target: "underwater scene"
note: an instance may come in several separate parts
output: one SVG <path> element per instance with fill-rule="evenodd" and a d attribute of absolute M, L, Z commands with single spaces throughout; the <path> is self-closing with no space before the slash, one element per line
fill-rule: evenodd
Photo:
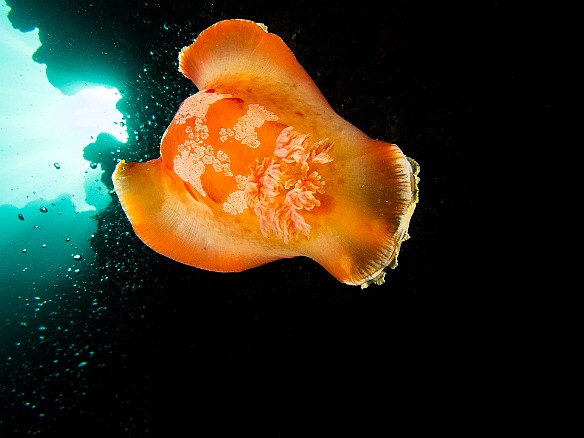
<path fill-rule="evenodd" d="M 231 436 L 242 434 L 275 437 L 322 436 L 376 436 L 389 433 L 403 411 L 420 411 L 418 403 L 439 404 L 447 392 L 457 415 L 480 416 L 469 401 L 489 390 L 487 316 L 486 257 L 480 249 L 492 244 L 478 226 L 477 176 L 484 172 L 480 145 L 485 139 L 478 122 L 491 114 L 487 103 L 495 86 L 484 82 L 485 71 L 495 67 L 479 53 L 485 48 L 475 10 L 465 3 L 422 7 L 410 2 L 235 2 L 223 0 L 116 2 L 109 0 L 0 0 L 0 325 L 0 437 L 44 436 Z M 482 16 L 499 17 L 500 5 L 488 3 L 481 10 Z"/>

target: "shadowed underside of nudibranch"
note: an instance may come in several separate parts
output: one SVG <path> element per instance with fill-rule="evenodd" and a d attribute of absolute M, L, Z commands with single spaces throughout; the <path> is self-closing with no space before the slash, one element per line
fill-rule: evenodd
<path fill-rule="evenodd" d="M 193 81 L 200 91 L 185 100 L 161 140 L 161 158 L 142 163 L 120 162 L 112 177 L 122 206 L 139 238 L 157 252 L 188 265 L 219 272 L 237 272 L 287 257 L 306 256 L 315 260 L 341 282 L 365 287 L 372 283 L 383 284 L 386 267 L 395 267 L 401 243 L 408 238 L 408 225 L 418 199 L 418 166 L 395 145 L 372 139 L 336 114 L 289 49 L 278 36 L 268 33 L 266 27 L 247 20 L 228 20 L 217 23 L 201 33 L 194 43 L 180 52 L 180 71 Z"/>

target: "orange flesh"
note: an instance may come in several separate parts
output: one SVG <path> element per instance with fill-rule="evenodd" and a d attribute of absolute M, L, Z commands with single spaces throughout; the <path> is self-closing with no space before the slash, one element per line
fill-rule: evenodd
<path fill-rule="evenodd" d="M 161 159 L 143 163 L 120 163 L 113 176 L 116 192 L 138 236 L 155 250 L 183 263 L 215 271 L 239 271 L 285 257 L 304 255 L 315 259 L 340 281 L 365 287 L 372 282 L 383 282 L 383 270 L 388 266 L 394 267 L 401 243 L 408 237 L 407 230 L 417 199 L 417 165 L 406 158 L 397 146 L 371 139 L 336 114 L 282 41 L 254 23 L 242 20 L 230 20 L 213 26 L 201 34 L 195 43 L 181 53 L 181 70 L 203 90 L 185 100 L 164 135 L 161 144 Z"/>

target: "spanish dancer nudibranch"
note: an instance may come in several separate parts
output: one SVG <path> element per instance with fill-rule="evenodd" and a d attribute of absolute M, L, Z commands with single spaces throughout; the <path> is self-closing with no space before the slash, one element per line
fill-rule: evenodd
<path fill-rule="evenodd" d="M 226 20 L 213 25 L 201 33 L 194 43 L 180 52 L 180 71 L 201 90 L 185 100 L 161 139 L 161 157 L 144 163 L 119 162 L 113 175 L 115 190 L 137 236 L 152 249 L 174 260 L 203 269 L 220 272 L 238 272 L 284 258 L 306 256 L 316 261 L 341 282 L 366 287 L 372 283 L 383 284 L 386 267 L 395 268 L 400 245 L 408 238 L 409 222 L 418 201 L 418 164 L 406 157 L 396 145 L 372 139 L 336 114 L 286 44 L 264 26 L 247 20 Z"/>

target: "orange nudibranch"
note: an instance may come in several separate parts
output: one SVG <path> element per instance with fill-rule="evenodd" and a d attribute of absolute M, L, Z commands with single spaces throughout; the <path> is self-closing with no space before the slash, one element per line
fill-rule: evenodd
<path fill-rule="evenodd" d="M 238 272 L 284 258 L 306 255 L 316 261 L 338 280 L 351 285 L 382 284 L 387 267 L 395 267 L 400 246 L 408 237 L 408 226 L 418 199 L 418 164 L 404 155 L 396 145 L 372 139 L 336 114 L 286 44 L 263 25 L 245 20 L 226 20 L 213 25 L 201 33 L 194 43 L 180 52 L 180 71 L 194 83 L 200 91 L 184 100 L 162 138 L 160 158 L 142 163 L 119 162 L 113 175 L 115 190 L 137 236 L 152 249 L 174 260 L 203 269 L 220 272 Z"/>

